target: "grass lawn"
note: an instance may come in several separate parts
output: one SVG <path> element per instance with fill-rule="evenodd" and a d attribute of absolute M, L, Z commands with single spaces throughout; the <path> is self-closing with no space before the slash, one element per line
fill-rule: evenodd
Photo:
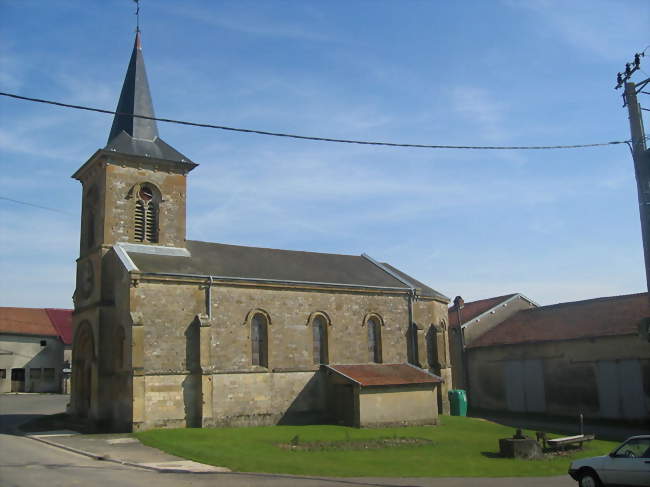
<path fill-rule="evenodd" d="M 299 475 L 359 477 L 364 476 L 393 477 L 470 477 L 543 476 L 566 474 L 571 459 L 606 454 L 619 443 L 600 441 L 587 442 L 583 450 L 577 450 L 565 456 L 555 456 L 539 460 L 517 460 L 498 457 L 498 439 L 513 436 L 513 428 L 473 418 L 444 416 L 440 426 L 372 429 L 360 429 L 329 425 L 202 429 L 168 429 L 152 430 L 136 434 L 142 443 L 181 457 L 208 464 L 228 467 L 234 471 L 294 474 Z M 277 445 L 291 443 L 297 434 L 300 443 L 321 442 L 353 441 L 376 438 L 411 437 L 432 440 L 428 444 L 363 450 L 329 449 L 321 451 L 291 450 Z M 534 432 L 526 431 L 528 435 L 534 438 Z"/>

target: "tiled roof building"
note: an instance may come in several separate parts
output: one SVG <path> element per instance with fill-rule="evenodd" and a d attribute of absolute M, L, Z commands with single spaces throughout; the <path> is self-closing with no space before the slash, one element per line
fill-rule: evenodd
<path fill-rule="evenodd" d="M 554 415 L 575 415 L 582 412 L 586 417 L 650 421 L 650 349 L 647 331 L 650 320 L 650 312 L 647 292 L 556 304 L 519 311 L 468 344 L 469 378 L 471 395 L 470 402 L 473 407 L 501 411 L 542 413 Z"/>
<path fill-rule="evenodd" d="M 61 392 L 64 375 L 64 362 L 69 354 L 72 341 L 72 310 L 43 308 L 0 307 L 0 392 Z"/>

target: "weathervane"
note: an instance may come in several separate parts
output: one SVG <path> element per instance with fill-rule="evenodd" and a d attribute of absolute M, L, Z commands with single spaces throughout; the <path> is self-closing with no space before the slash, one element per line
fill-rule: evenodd
<path fill-rule="evenodd" d="M 135 11 L 136 19 L 136 32 L 138 33 L 140 32 L 139 23 L 139 16 L 140 8 L 139 1 L 141 0 L 133 0 L 136 4 L 136 13 Z"/>

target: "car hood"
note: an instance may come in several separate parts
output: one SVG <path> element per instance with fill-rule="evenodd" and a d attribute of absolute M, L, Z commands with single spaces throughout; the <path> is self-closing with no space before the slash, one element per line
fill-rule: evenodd
<path fill-rule="evenodd" d="M 570 468 L 578 470 L 577 469 L 588 466 L 593 468 L 600 466 L 608 457 L 608 455 L 602 455 L 604 456 L 599 456 L 587 458 L 576 460 L 572 462 Z"/>

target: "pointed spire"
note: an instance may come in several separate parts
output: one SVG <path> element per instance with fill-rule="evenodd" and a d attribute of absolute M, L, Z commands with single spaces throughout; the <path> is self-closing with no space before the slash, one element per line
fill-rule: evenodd
<path fill-rule="evenodd" d="M 177 162 L 187 166 L 188 171 L 197 165 L 159 138 L 156 121 L 132 116 L 133 114 L 149 117 L 155 117 L 141 46 L 141 33 L 137 29 L 133 50 L 123 85 L 112 126 L 105 150 L 150 158 L 154 158 Z"/>
<path fill-rule="evenodd" d="M 153 117 L 155 116 L 142 53 L 140 32 L 137 31 L 133 50 L 116 111 L 125 115 L 116 114 L 113 123 L 108 140 L 108 144 L 123 131 L 133 138 L 153 141 L 158 135 L 156 121 L 130 116 L 133 114 Z"/>

